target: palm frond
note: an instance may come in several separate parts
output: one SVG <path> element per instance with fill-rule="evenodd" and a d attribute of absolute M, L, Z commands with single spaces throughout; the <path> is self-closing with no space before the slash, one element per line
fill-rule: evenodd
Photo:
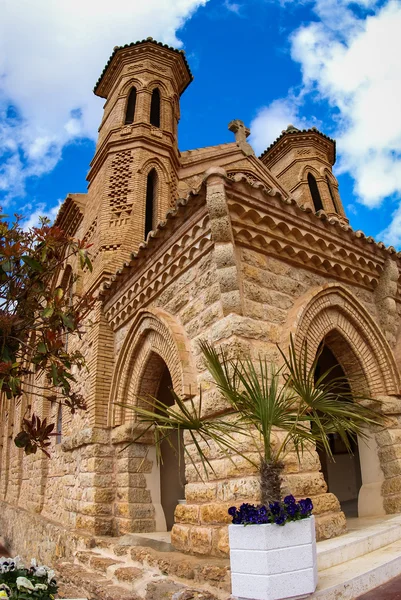
<path fill-rule="evenodd" d="M 364 394 L 356 395 L 352 393 L 349 382 L 345 376 L 333 376 L 333 371 L 336 367 L 332 367 L 318 377 L 315 376 L 321 350 L 317 354 L 313 362 L 308 361 L 308 350 L 306 342 L 297 354 L 294 341 L 291 337 L 287 355 L 279 348 L 285 364 L 287 384 L 291 387 L 299 398 L 301 413 L 308 416 L 312 425 L 312 431 L 316 432 L 316 443 L 323 446 L 329 457 L 334 458 L 329 441 L 329 434 L 338 434 L 349 452 L 353 451 L 350 440 L 355 440 L 359 437 L 366 437 L 368 427 L 373 426 L 383 426 L 385 418 L 379 411 L 365 404 L 366 399 L 371 404 L 380 404 Z"/>
<path fill-rule="evenodd" d="M 222 419 L 209 419 L 202 416 L 202 392 L 198 403 L 191 397 L 184 400 L 172 390 L 170 390 L 175 405 L 170 406 L 154 397 L 141 398 L 141 402 L 147 407 L 135 405 L 124 405 L 125 408 L 134 412 L 137 418 L 137 422 L 142 425 L 147 425 L 145 431 L 153 430 L 157 461 L 161 461 L 161 445 L 164 440 L 180 455 L 180 437 L 183 432 L 188 432 L 191 442 L 195 447 L 200 460 L 202 473 L 208 477 L 209 472 L 214 472 L 213 466 L 206 452 L 202 447 L 202 443 L 207 449 L 213 443 L 225 456 L 229 457 L 233 454 L 238 454 L 237 441 L 234 434 L 250 435 L 243 427 L 238 418 L 230 421 Z M 183 444 L 183 450 L 199 476 L 202 477 L 199 467 L 188 448 L 188 444 Z M 177 450 L 170 438 L 174 432 L 178 432 L 179 446 Z M 140 432 L 130 443 L 139 442 L 144 433 Z M 250 458 L 243 455 L 248 461 L 253 462 Z"/>
<path fill-rule="evenodd" d="M 314 442 L 314 437 L 310 428 L 310 420 L 308 416 L 300 414 L 298 408 L 299 401 L 297 395 L 286 382 L 281 383 L 281 370 L 270 364 L 267 360 L 260 357 L 256 367 L 254 362 L 249 359 L 245 360 L 235 360 L 227 359 L 223 352 L 219 355 L 213 347 L 206 342 L 202 342 L 200 346 L 208 368 L 214 378 L 216 385 L 230 405 L 232 409 L 238 412 L 240 421 L 246 428 L 253 427 L 259 432 L 262 438 L 264 447 L 264 460 L 268 463 L 281 461 L 290 448 L 294 446 L 297 453 L 302 453 L 306 442 Z M 273 427 L 286 433 L 284 440 L 274 452 L 272 448 L 272 435 Z"/>

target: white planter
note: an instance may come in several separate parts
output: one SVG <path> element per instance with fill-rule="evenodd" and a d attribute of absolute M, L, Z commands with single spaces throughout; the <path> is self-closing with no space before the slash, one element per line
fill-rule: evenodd
<path fill-rule="evenodd" d="M 317 585 L 317 564 L 315 527 L 314 516 L 305 519 L 288 523 L 283 526 L 274 524 L 252 525 L 229 525 L 229 534 L 232 594 L 240 598 L 256 600 L 281 600 L 289 598 L 303 598 L 313 593 Z"/>

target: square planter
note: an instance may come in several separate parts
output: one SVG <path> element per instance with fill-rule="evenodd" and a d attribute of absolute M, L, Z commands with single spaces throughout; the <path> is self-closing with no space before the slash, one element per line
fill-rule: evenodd
<path fill-rule="evenodd" d="M 232 594 L 240 598 L 256 600 L 281 600 L 289 598 L 303 598 L 313 593 L 317 585 L 317 566 L 316 543 L 314 515 L 306 519 L 288 523 L 283 526 L 274 524 L 252 525 L 229 525 L 229 538 L 232 588 Z"/>

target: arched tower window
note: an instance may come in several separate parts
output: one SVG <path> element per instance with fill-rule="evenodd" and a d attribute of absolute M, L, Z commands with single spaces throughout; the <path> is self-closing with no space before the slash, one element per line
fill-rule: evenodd
<path fill-rule="evenodd" d="M 67 302 L 68 306 L 71 306 L 73 303 L 73 286 L 74 282 L 72 269 L 71 265 L 67 265 L 64 272 L 61 280 L 60 285 L 64 292 Z M 68 330 L 66 330 L 64 334 L 65 351 L 68 351 Z"/>
<path fill-rule="evenodd" d="M 321 198 L 315 177 L 310 173 L 308 175 L 308 183 L 315 210 L 315 212 L 318 212 L 319 210 L 323 210 L 323 206 Z"/>
<path fill-rule="evenodd" d="M 327 175 L 326 174 L 326 179 L 328 187 L 330 194 L 331 199 L 334 207 L 335 212 L 339 213 L 338 207 L 334 196 L 330 181 Z"/>
<path fill-rule="evenodd" d="M 136 98 L 137 92 L 135 87 L 132 87 L 132 88 L 129 95 L 126 109 L 125 124 L 130 124 L 134 122 L 135 112 L 136 102 Z"/>
<path fill-rule="evenodd" d="M 154 215 L 156 203 L 157 191 L 158 178 L 156 170 L 153 168 L 149 173 L 147 177 L 146 197 L 145 220 L 145 239 L 154 226 Z"/>
<path fill-rule="evenodd" d="M 57 415 L 56 432 L 56 444 L 60 444 L 61 443 L 62 433 L 62 405 L 60 402 L 58 409 Z"/>
<path fill-rule="evenodd" d="M 152 93 L 150 111 L 150 123 L 154 126 L 160 128 L 160 92 L 158 88 L 155 88 Z"/>

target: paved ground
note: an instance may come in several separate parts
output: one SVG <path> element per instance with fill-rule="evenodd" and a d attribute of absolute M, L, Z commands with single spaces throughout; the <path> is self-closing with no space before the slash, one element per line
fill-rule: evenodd
<path fill-rule="evenodd" d="M 359 597 L 355 600 L 401 600 L 401 575 L 391 580 L 386 584 L 382 585 Z"/>

